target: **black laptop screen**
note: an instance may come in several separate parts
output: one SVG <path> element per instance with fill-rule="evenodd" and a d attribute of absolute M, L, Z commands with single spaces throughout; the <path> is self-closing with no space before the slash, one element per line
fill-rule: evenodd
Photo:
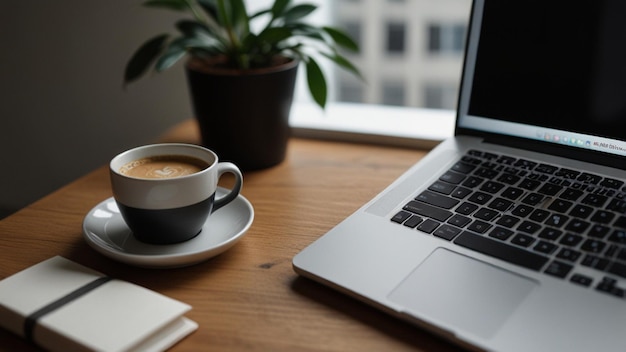
<path fill-rule="evenodd" d="M 540 140 L 620 155 L 626 155 L 626 0 L 590 0 L 582 1 L 560 0 L 532 0 L 518 1 L 486 0 L 476 2 L 474 10 L 473 29 L 470 34 L 460 105 L 459 127 Z"/>

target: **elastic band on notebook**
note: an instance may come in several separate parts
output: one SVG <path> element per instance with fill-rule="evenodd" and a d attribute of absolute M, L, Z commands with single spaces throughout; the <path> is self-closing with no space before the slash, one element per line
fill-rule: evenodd
<path fill-rule="evenodd" d="M 38 320 L 45 315 L 61 307 L 83 295 L 112 280 L 110 277 L 101 277 L 81 287 L 51 303 L 30 314 L 25 320 L 23 328 L 26 340 L 32 343 L 36 343 L 33 339 L 33 332 Z"/>

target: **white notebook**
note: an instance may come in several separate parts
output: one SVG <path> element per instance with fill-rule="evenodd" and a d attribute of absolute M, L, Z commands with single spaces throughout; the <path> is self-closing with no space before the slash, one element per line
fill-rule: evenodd
<path fill-rule="evenodd" d="M 100 273 L 58 256 L 35 265 L 0 281 L 0 326 L 50 351 L 136 351 L 164 351 L 198 328 L 198 324 L 182 316 L 192 308 L 186 304 L 134 284 L 109 278 Z"/>

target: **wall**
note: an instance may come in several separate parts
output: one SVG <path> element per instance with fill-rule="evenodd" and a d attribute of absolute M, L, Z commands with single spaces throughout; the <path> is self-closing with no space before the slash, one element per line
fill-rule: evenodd
<path fill-rule="evenodd" d="M 171 31 L 175 14 L 160 9 L 146 9 L 140 6 L 142 1 L 46 0 L 4 1 L 0 3 L 0 135 L 0 217 L 24 206 L 82 175 L 106 163 L 116 153 L 129 147 L 150 142 L 169 127 L 184 119 L 192 116 L 182 64 L 173 70 L 148 77 L 123 89 L 122 81 L 125 62 L 143 41 L 163 31 Z"/>

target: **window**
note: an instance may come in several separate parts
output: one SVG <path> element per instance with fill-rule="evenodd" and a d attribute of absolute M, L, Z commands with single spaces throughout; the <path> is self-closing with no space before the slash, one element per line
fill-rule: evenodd
<path fill-rule="evenodd" d="M 432 24 L 428 26 L 428 50 L 430 53 L 441 54 L 462 54 L 464 49 L 464 44 L 466 28 L 466 24 L 456 24 L 452 25 L 440 24 Z"/>
<path fill-rule="evenodd" d="M 371 129 L 384 134 L 394 135 L 388 128 L 399 125 L 397 134 L 404 136 L 412 129 L 405 127 L 415 122 L 399 122 L 415 116 L 418 121 L 424 113 L 428 119 L 438 118 L 443 121 L 439 126 L 445 126 L 445 136 L 451 135 L 462 66 L 465 36 L 472 0 L 296 0 L 300 2 L 315 2 L 319 4 L 320 20 L 344 30 L 360 45 L 361 51 L 357 54 L 343 52 L 363 73 L 365 81 L 359 80 L 334 65 L 328 65 L 325 70 L 329 83 L 329 104 L 325 112 L 314 107 L 297 111 L 317 114 L 321 125 L 329 129 L 360 131 L 367 125 L 385 124 Z M 311 102 L 307 89 L 302 89 L 296 100 Z M 312 120 L 306 117 L 306 128 L 310 133 Z M 400 114 L 399 119 L 390 124 L 392 114 Z M 305 88 L 306 79 L 299 79 L 298 85 Z M 421 121 L 421 125 L 437 125 L 432 122 Z M 431 109 L 443 109 L 441 113 L 433 113 Z M 369 122 L 363 122 L 366 114 Z M 343 116 L 334 116 L 340 111 Z M 340 121 L 336 126 L 333 121 Z M 353 121 L 357 126 L 350 126 Z"/>
<path fill-rule="evenodd" d="M 361 23 L 355 20 L 350 20 L 343 22 L 341 25 L 341 29 L 343 29 L 359 46 L 361 48 L 363 47 Z"/>
<path fill-rule="evenodd" d="M 404 23 L 392 23 L 387 24 L 386 32 L 387 34 L 387 38 L 386 49 L 388 53 L 393 54 L 400 54 L 404 53 L 405 49 L 405 45 L 406 27 Z"/>
<path fill-rule="evenodd" d="M 438 109 L 455 109 L 457 104 L 458 87 L 454 84 L 436 83 L 429 84 L 426 84 L 424 88 L 424 107 Z"/>
<path fill-rule="evenodd" d="M 362 103 L 364 100 L 363 92 L 363 88 L 361 82 L 353 78 L 346 78 L 339 81 L 339 93 L 338 100 L 343 102 L 356 103 Z"/>
<path fill-rule="evenodd" d="M 405 89 L 403 83 L 399 82 L 384 82 L 383 85 L 383 92 L 382 103 L 385 105 L 394 105 L 401 106 L 405 105 Z"/>

